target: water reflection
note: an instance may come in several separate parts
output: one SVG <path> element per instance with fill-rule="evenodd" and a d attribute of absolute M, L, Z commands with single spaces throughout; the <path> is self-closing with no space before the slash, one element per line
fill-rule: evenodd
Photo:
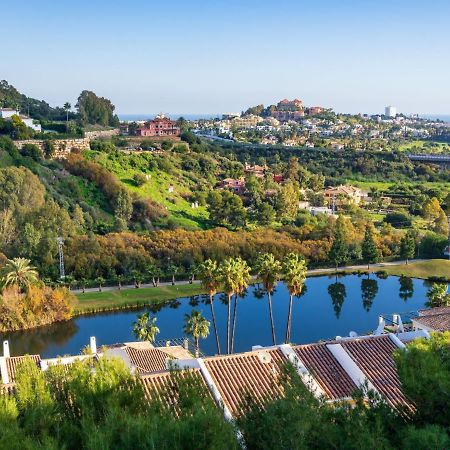
<path fill-rule="evenodd" d="M 345 285 L 336 279 L 335 283 L 330 284 L 328 287 L 328 292 L 331 298 L 336 318 L 339 318 L 343 304 L 347 295 Z"/>
<path fill-rule="evenodd" d="M 399 279 L 400 286 L 399 293 L 399 297 L 405 301 L 405 302 L 414 295 L 414 288 L 413 281 L 410 277 L 401 276 Z"/>
<path fill-rule="evenodd" d="M 371 309 L 373 302 L 378 292 L 378 281 L 374 279 L 370 279 L 370 275 L 366 276 L 368 277 L 361 281 L 361 292 L 362 300 L 364 308 L 367 312 Z"/>
<path fill-rule="evenodd" d="M 422 280 L 389 277 L 385 279 L 353 275 L 338 278 L 325 276 L 308 278 L 300 296 L 295 298 L 292 305 L 291 342 L 303 343 L 332 338 L 338 335 L 346 336 L 351 329 L 361 333 L 372 332 L 378 321 L 378 315 L 417 310 L 425 305 L 427 288 Z M 135 340 L 132 331 L 132 324 L 136 319 L 136 315 L 144 311 L 149 311 L 157 316 L 157 324 L 160 331 L 158 339 L 163 340 L 183 337 L 184 314 L 190 314 L 193 308 L 200 310 L 205 318 L 212 323 L 210 336 L 201 343 L 201 350 L 206 354 L 217 354 L 217 342 L 222 350 L 226 348 L 228 310 L 227 295 L 217 294 L 213 299 L 217 341 L 213 323 L 213 313 L 209 296 L 198 296 L 179 299 L 146 307 L 77 317 L 71 321 L 37 329 L 9 334 L 12 354 L 39 353 L 45 358 L 69 353 L 77 354 L 83 346 L 88 344 L 90 336 L 96 336 L 99 345 Z M 242 296 L 231 301 L 230 328 L 231 341 L 235 352 L 248 351 L 255 345 L 271 345 L 273 341 L 268 301 L 266 291 L 259 286 L 250 286 Z M 285 283 L 279 282 L 272 294 L 274 329 L 277 343 L 284 343 L 289 309 L 289 293 Z"/>

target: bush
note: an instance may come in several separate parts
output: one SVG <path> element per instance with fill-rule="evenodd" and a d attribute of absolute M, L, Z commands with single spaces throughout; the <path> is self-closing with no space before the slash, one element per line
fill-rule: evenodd
<path fill-rule="evenodd" d="M 411 227 L 412 223 L 411 218 L 409 215 L 404 212 L 392 212 L 394 213 L 389 213 L 385 216 L 384 221 L 386 223 L 390 224 L 396 228 L 407 228 Z"/>
<path fill-rule="evenodd" d="M 448 243 L 447 237 L 433 232 L 428 232 L 423 238 L 420 244 L 419 248 L 421 257 L 430 258 L 440 258 L 443 256 L 443 252 Z"/>
<path fill-rule="evenodd" d="M 138 172 L 133 175 L 133 180 L 137 187 L 138 186 L 143 186 L 147 181 L 147 179 L 145 175 L 140 172 Z"/>
<path fill-rule="evenodd" d="M 34 144 L 25 144 L 20 151 L 23 157 L 24 156 L 29 157 L 36 161 L 40 161 L 43 157 L 43 153 L 41 149 L 38 145 Z"/>

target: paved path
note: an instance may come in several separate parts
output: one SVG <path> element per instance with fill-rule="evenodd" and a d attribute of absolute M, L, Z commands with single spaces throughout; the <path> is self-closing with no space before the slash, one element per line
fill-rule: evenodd
<path fill-rule="evenodd" d="M 317 269 L 312 269 L 307 271 L 307 276 L 323 274 L 333 274 L 337 270 L 334 268 L 321 268 Z M 367 270 L 367 263 L 362 265 L 357 265 L 338 267 L 337 272 L 348 271 Z M 384 262 L 370 265 L 370 268 L 379 268 L 391 266 L 404 265 L 405 261 L 396 261 L 392 262 Z M 104 286 L 101 291 L 106 292 L 119 290 L 117 286 Z M 123 285 L 121 290 L 136 289 L 135 284 Z M 175 286 L 186 285 L 190 283 L 187 279 L 182 281 L 176 281 Z M 84 292 L 99 292 L 98 286 L 93 288 L 86 288 Z M 149 283 L 142 283 L 140 287 L 143 288 L 148 288 L 153 287 L 153 284 Z M 158 286 L 171 286 L 172 282 L 160 282 Z M 75 294 L 83 293 L 81 289 L 71 290 Z M 409 261 L 410 263 L 424 261 L 423 259 L 415 259 Z M 194 280 L 192 284 L 199 284 L 200 280 Z"/>

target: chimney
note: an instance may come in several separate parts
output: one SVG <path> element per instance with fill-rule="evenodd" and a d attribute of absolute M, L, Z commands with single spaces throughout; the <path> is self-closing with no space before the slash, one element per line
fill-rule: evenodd
<path fill-rule="evenodd" d="M 97 349 L 96 340 L 95 336 L 91 336 L 90 339 L 90 350 L 92 354 L 96 354 L 97 353 Z"/>
<path fill-rule="evenodd" d="M 5 340 L 3 343 L 3 355 L 6 359 L 7 356 L 9 359 L 10 355 L 9 344 L 8 340 Z"/>

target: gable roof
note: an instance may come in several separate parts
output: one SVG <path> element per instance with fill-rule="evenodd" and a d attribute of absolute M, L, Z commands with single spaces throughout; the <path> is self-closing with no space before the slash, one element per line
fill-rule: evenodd
<path fill-rule="evenodd" d="M 315 343 L 317 344 L 301 345 L 292 347 L 301 361 L 329 398 L 335 400 L 350 397 L 357 388 L 356 385 L 328 348 L 326 343 Z"/>
<path fill-rule="evenodd" d="M 357 365 L 379 393 L 385 398 L 389 405 L 396 408 L 402 405 L 412 409 L 412 405 L 401 390 L 401 384 L 396 369 L 396 365 L 392 354 L 399 348 L 388 335 L 383 335 L 349 340 L 335 341 L 340 344 Z"/>
<path fill-rule="evenodd" d="M 282 365 L 287 361 L 280 349 L 265 349 L 246 353 L 214 357 L 204 359 L 204 363 L 215 383 L 219 391 L 225 405 L 230 411 L 233 416 L 237 416 L 243 412 L 243 403 L 247 394 L 251 394 L 254 400 L 258 403 L 262 405 L 267 395 L 272 398 L 282 396 L 282 388 L 279 383 L 281 374 Z"/>
<path fill-rule="evenodd" d="M 29 359 L 33 360 L 37 364 L 39 364 L 41 360 L 40 355 L 24 355 L 26 356 L 7 357 L 5 359 L 9 383 L 15 383 L 15 377 L 17 369 L 20 365 L 20 364 Z"/>

